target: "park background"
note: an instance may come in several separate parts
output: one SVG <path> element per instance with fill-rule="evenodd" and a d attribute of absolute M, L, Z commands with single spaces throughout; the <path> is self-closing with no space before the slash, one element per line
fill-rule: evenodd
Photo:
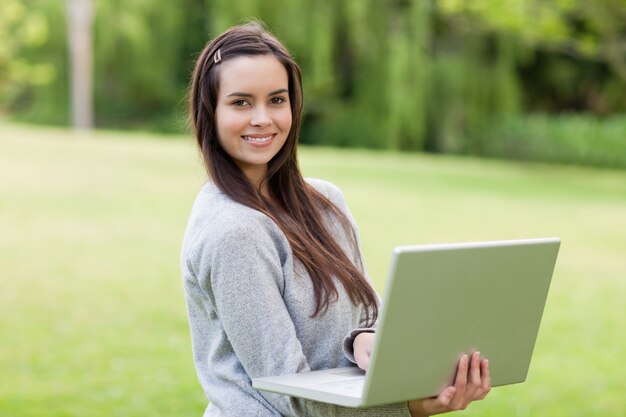
<path fill-rule="evenodd" d="M 304 175 L 329 179 L 342 188 L 359 224 L 366 261 L 377 289 L 382 292 L 389 255 L 396 244 L 560 236 L 563 242 L 527 383 L 493 390 L 489 399 L 458 415 L 499 416 L 626 416 L 623 375 L 626 280 L 626 2 L 617 0 L 415 1 L 406 0 L 284 1 L 185 0 L 173 2 L 155 0 L 93 1 L 93 129 L 73 129 L 67 0 L 2 0 L 0 7 L 0 303 L 0 416 L 200 416 L 206 402 L 194 374 L 177 257 L 188 212 L 204 175 L 185 117 L 185 97 L 192 64 L 207 40 L 230 26 L 257 17 L 284 41 L 302 67 L 306 100 L 300 159 Z"/>

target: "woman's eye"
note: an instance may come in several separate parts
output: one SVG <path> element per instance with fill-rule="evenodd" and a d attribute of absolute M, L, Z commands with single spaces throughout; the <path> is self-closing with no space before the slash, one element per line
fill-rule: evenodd
<path fill-rule="evenodd" d="M 241 100 L 237 100 L 231 103 L 234 104 L 232 105 L 240 107 L 248 105 L 248 102 L 246 100 L 240 99 Z"/>
<path fill-rule="evenodd" d="M 281 104 L 287 101 L 282 97 L 274 97 L 269 101 L 273 104 Z"/>

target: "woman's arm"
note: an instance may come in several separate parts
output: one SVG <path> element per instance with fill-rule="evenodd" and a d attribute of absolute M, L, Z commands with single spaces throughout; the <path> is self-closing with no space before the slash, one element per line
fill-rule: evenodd
<path fill-rule="evenodd" d="M 229 342 L 248 377 L 252 378 L 301 372 L 310 370 L 293 322 L 282 297 L 284 286 L 284 271 L 294 268 L 286 256 L 287 242 L 277 244 L 276 237 L 259 228 L 257 224 L 248 225 L 243 221 L 235 230 L 229 230 L 206 252 L 197 275 L 205 277 L 204 286 L 212 299 L 215 310 Z M 300 416 L 304 415 L 369 416 L 410 416 L 406 403 L 366 409 L 355 409 L 265 392 L 257 392 L 257 401 L 268 403 L 282 415 Z"/>

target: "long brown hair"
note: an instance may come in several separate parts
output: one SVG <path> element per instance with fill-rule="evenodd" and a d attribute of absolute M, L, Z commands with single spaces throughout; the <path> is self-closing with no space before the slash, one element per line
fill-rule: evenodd
<path fill-rule="evenodd" d="M 323 220 L 322 211 L 329 210 L 339 220 L 355 252 L 359 253 L 355 233 L 348 219 L 333 203 L 305 182 L 298 167 L 296 147 L 301 123 L 303 99 L 300 69 L 284 46 L 257 22 L 253 22 L 231 28 L 208 43 L 197 60 L 191 82 L 189 100 L 190 120 L 208 173 L 219 189 L 235 201 L 266 214 L 277 224 L 285 235 L 296 259 L 300 261 L 310 275 L 313 285 L 316 307 L 311 317 L 323 314 L 331 302 L 336 301 L 338 294 L 334 279 L 342 285 L 355 305 L 363 304 L 366 310 L 366 320 L 370 325 L 377 320 L 378 310 L 376 294 L 361 271 L 348 257 L 329 231 Z M 286 142 L 277 154 L 269 161 L 267 173 L 262 181 L 267 183 L 272 199 L 264 197 L 260 192 L 246 177 L 238 166 L 217 141 L 215 114 L 219 85 L 221 63 L 239 56 L 272 55 L 283 64 L 288 75 L 289 100 L 292 114 L 292 124 Z M 360 258 L 356 261 L 362 265 Z"/>

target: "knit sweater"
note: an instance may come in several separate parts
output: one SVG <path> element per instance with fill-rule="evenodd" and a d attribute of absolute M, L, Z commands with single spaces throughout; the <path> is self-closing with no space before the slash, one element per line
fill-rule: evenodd
<path fill-rule="evenodd" d="M 275 222 L 260 212 L 235 202 L 219 190 L 212 182 L 208 182 L 200 191 L 194 203 L 183 242 L 181 263 L 191 334 L 194 361 L 198 377 L 209 402 L 203 416 L 410 416 L 406 403 L 363 409 L 355 409 L 255 390 L 251 384 L 251 378 L 278 375 L 352 365 L 349 356 L 352 340 L 350 336 L 353 330 L 364 325 L 364 307 L 353 305 L 342 286 L 338 285 L 338 299 L 330 305 L 323 315 L 311 318 L 315 305 L 311 279 L 305 268 L 293 255 L 287 239 Z M 353 248 L 338 219 L 328 213 L 324 213 L 325 220 L 334 237 L 357 266 L 361 267 L 359 248 Z M 341 191 L 330 183 L 318 180 L 306 180 L 328 198 L 353 221 Z M 345 342 L 348 354 L 341 348 Z"/>

